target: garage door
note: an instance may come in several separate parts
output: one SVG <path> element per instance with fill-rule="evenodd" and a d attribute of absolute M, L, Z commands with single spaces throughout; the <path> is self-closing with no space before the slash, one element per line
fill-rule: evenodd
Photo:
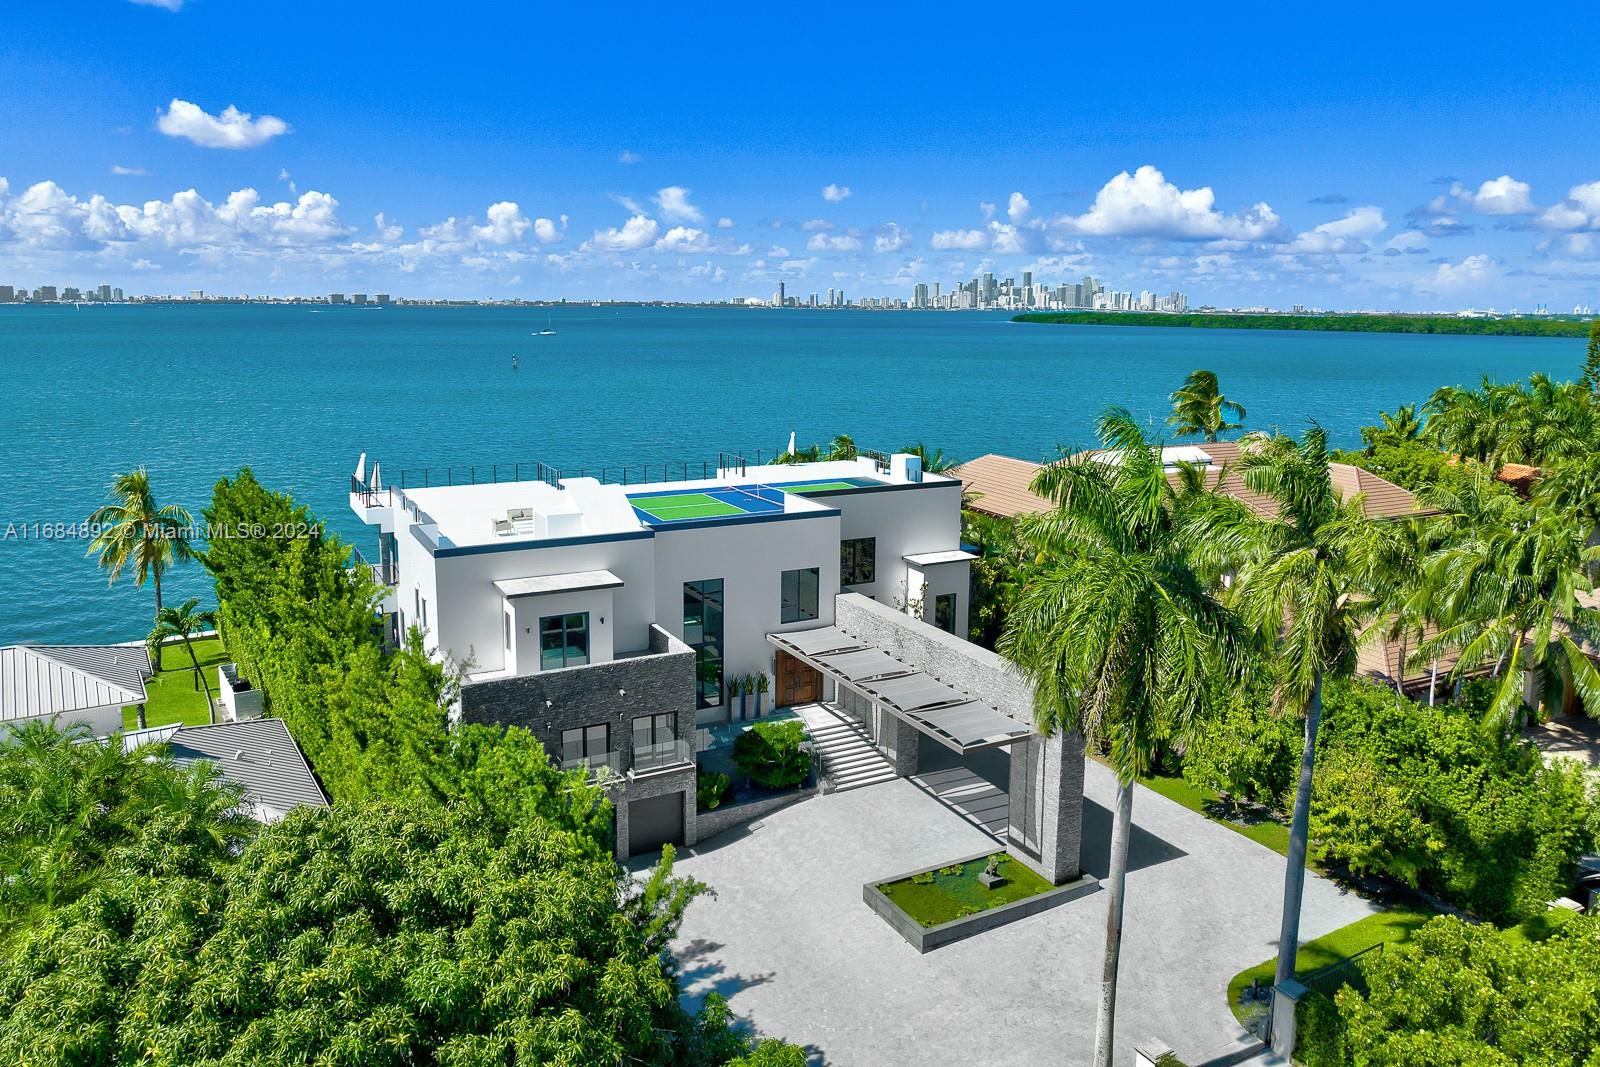
<path fill-rule="evenodd" d="M 631 801 L 629 805 L 629 851 L 633 855 L 659 850 L 666 843 L 682 844 L 684 835 L 684 793 L 676 792 L 671 794 Z"/>

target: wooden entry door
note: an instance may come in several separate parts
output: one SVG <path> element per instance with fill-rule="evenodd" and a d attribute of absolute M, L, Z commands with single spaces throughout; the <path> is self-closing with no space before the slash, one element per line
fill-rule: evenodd
<path fill-rule="evenodd" d="M 793 656 L 780 650 L 776 654 L 775 662 L 776 684 L 776 707 L 787 707 L 820 701 L 822 697 L 822 678 L 819 672 Z"/>

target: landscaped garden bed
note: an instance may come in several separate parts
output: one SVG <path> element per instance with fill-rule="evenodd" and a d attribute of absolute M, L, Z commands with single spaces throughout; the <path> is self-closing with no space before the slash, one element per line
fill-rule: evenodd
<path fill-rule="evenodd" d="M 864 886 L 864 900 L 921 953 L 1051 908 L 1091 891 L 1099 884 L 1087 875 L 1057 887 L 1006 852 L 990 852 L 972 856 L 943 866 L 924 869 Z"/>

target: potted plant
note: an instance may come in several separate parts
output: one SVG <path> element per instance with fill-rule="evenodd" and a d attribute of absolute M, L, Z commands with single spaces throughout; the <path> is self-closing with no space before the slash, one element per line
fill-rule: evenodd
<path fill-rule="evenodd" d="M 764 696 L 769 691 L 769 680 L 765 672 L 756 674 L 755 685 L 756 698 L 755 713 L 757 718 L 762 717 Z"/>
<path fill-rule="evenodd" d="M 749 716 L 750 704 L 750 698 L 755 694 L 755 681 L 753 675 L 746 675 L 741 678 L 741 698 L 740 707 L 741 717 L 759 717 L 759 709 L 755 716 Z"/>
<path fill-rule="evenodd" d="M 741 690 L 741 677 L 731 675 L 726 678 L 727 698 L 731 716 L 736 720 L 743 719 L 742 700 L 736 710 L 735 703 L 740 698 Z"/>

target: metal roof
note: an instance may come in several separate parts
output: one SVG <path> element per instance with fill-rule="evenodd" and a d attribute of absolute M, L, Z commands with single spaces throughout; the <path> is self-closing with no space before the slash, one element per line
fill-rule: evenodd
<path fill-rule="evenodd" d="M 591 570 L 550 575 L 533 576 L 495 581 L 494 586 L 506 597 L 515 597 L 584 591 L 589 590 L 620 587 L 624 584 L 620 578 L 608 570 Z"/>
<path fill-rule="evenodd" d="M 145 679 L 149 673 L 149 656 L 140 646 L 35 646 L 20 645 L 0 648 L 0 721 L 11 721 L 141 703 L 146 700 Z"/>
<path fill-rule="evenodd" d="M 959 562 L 969 562 L 980 558 L 974 553 L 960 549 L 953 549 L 939 551 L 905 555 L 901 558 L 906 562 L 922 567 Z"/>
<path fill-rule="evenodd" d="M 167 739 L 170 756 L 181 766 L 204 760 L 214 763 L 225 779 L 243 785 L 247 799 L 256 809 L 258 818 L 266 814 L 266 821 L 297 806 L 327 807 L 328 803 L 305 758 L 281 719 L 266 718 L 202 726 L 182 726 Z"/>
<path fill-rule="evenodd" d="M 949 705 L 970 701 L 970 697 L 926 674 L 919 673 L 865 683 L 860 687 L 878 701 L 902 712 L 907 712 L 942 705 Z"/>
<path fill-rule="evenodd" d="M 915 669 L 895 658 L 875 648 L 869 647 L 854 651 L 815 656 L 816 661 L 838 677 L 851 682 L 858 682 L 914 673 Z"/>
<path fill-rule="evenodd" d="M 1024 724 L 981 702 L 972 701 L 958 705 L 908 713 L 906 719 L 957 751 L 966 752 L 981 748 L 1009 744 L 1032 735 L 1034 731 Z"/>
<path fill-rule="evenodd" d="M 869 646 L 832 625 L 806 630 L 785 632 L 771 635 L 772 640 L 808 656 L 814 656 L 859 649 Z"/>

